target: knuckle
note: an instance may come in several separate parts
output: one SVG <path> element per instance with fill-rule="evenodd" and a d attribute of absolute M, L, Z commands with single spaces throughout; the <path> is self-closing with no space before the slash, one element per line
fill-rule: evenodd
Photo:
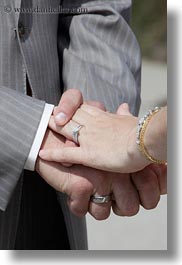
<path fill-rule="evenodd" d="M 118 207 L 113 207 L 112 209 L 115 215 L 122 216 L 123 216 L 122 212 L 121 211 Z"/>
<path fill-rule="evenodd" d="M 126 216 L 132 216 L 136 215 L 139 211 L 139 202 L 138 204 L 136 203 L 132 203 L 129 201 L 125 206 L 123 210 L 123 214 Z"/>
<path fill-rule="evenodd" d="M 141 177 L 139 182 L 138 189 L 141 190 L 152 190 L 156 188 L 157 185 L 158 187 L 158 183 L 156 178 L 152 176 L 144 176 L 146 177 Z"/>
<path fill-rule="evenodd" d="M 105 111 L 106 109 L 103 103 L 96 101 L 95 104 L 96 107 L 100 109 Z"/>
<path fill-rule="evenodd" d="M 88 210 L 89 209 L 85 209 L 85 207 L 81 207 L 81 203 L 77 203 L 73 201 L 69 204 L 69 208 L 72 213 L 79 217 L 84 217 L 86 214 Z"/>
<path fill-rule="evenodd" d="M 149 201 L 144 203 L 143 204 L 144 209 L 148 210 L 155 209 L 157 206 L 160 200 L 160 196 L 158 199 Z"/>
<path fill-rule="evenodd" d="M 139 210 L 139 206 L 135 206 L 135 207 L 130 208 L 132 209 L 128 209 L 127 214 L 127 216 L 134 216 L 138 214 Z"/>
<path fill-rule="evenodd" d="M 84 196 L 92 193 L 93 187 L 91 183 L 89 181 L 81 180 L 74 184 L 74 189 L 77 194 L 79 194 L 79 196 L 84 197 Z"/>
<path fill-rule="evenodd" d="M 103 210 L 97 209 L 99 210 L 95 210 L 92 214 L 92 215 L 97 221 L 106 220 L 110 215 L 110 210 L 108 209 L 101 209 Z"/>
<path fill-rule="evenodd" d="M 162 187 L 160 190 L 161 195 L 163 195 L 167 194 L 167 187 Z"/>
<path fill-rule="evenodd" d="M 87 212 L 87 210 L 82 209 L 79 207 L 74 206 L 70 206 L 70 209 L 72 213 L 79 217 L 80 217 L 80 218 L 85 216 Z"/>

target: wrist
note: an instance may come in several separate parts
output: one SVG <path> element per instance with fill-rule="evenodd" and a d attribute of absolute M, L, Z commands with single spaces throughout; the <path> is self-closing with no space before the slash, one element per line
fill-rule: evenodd
<path fill-rule="evenodd" d="M 141 153 L 141 152 L 137 143 L 136 142 L 136 137 L 138 128 L 138 124 L 139 120 L 140 119 L 136 118 L 135 126 L 134 126 L 129 135 L 128 142 L 128 155 L 131 162 L 132 160 L 132 165 L 133 163 L 135 167 L 135 171 L 136 171 L 140 170 L 144 168 L 150 164 L 152 163 Z"/>
<path fill-rule="evenodd" d="M 146 129 L 145 135 L 144 138 L 146 148 L 151 156 L 156 158 L 157 159 L 162 161 L 166 160 L 167 147 L 166 143 L 167 139 L 167 117 L 165 114 L 165 108 L 161 108 L 161 110 L 153 116 L 148 125 Z"/>
<path fill-rule="evenodd" d="M 166 160 L 164 147 L 167 147 L 166 140 L 167 128 L 167 117 L 166 110 L 162 111 L 160 107 L 156 107 L 151 110 L 148 111 L 144 117 L 140 119 L 138 123 L 137 134 L 137 140 L 136 142 L 141 152 L 150 162 L 160 164 L 166 164 Z M 162 154 L 162 159 L 157 157 Z M 163 121 L 166 121 L 166 128 L 164 123 L 163 122 Z M 159 114 L 161 115 L 156 115 Z"/>

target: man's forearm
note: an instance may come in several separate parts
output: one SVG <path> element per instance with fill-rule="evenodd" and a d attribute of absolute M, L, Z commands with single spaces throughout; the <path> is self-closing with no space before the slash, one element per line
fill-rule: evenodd
<path fill-rule="evenodd" d="M 15 187 L 24 168 L 25 163 L 29 153 L 40 122 L 41 118 L 44 108 L 45 103 L 42 101 L 34 99 L 19 93 L 11 89 L 4 87 L 0 87 L 0 147 L 0 164 L 1 168 L 0 175 L 0 209 L 5 210 L 10 199 L 12 193 Z"/>

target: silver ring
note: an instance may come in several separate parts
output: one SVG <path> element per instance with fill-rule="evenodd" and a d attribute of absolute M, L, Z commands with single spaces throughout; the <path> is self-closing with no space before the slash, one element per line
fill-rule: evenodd
<path fill-rule="evenodd" d="M 112 200 L 112 196 L 110 195 L 102 196 L 98 196 L 92 195 L 90 200 L 92 201 L 90 202 L 93 202 L 97 204 L 101 204 L 108 203 Z"/>
<path fill-rule="evenodd" d="M 79 144 L 78 140 L 79 132 L 83 126 L 81 125 L 77 125 L 73 130 L 73 139 L 76 144 Z"/>

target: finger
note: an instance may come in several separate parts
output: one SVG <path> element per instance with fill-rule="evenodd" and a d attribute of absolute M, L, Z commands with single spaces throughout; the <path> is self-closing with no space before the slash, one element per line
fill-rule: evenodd
<path fill-rule="evenodd" d="M 89 209 L 89 213 L 97 220 L 103 220 L 107 219 L 110 215 L 112 202 L 105 203 L 101 204 L 97 204 L 93 202 L 90 202 Z M 93 194 L 96 196 L 105 196 L 111 193 L 106 192 L 108 193 L 99 193 Z"/>
<path fill-rule="evenodd" d="M 60 126 L 62 126 L 68 122 L 71 119 L 75 112 L 80 106 L 83 102 L 83 100 L 82 95 L 80 91 L 75 89 L 68 89 L 63 95 L 58 106 L 55 110 L 54 115 L 55 123 Z"/>
<path fill-rule="evenodd" d="M 65 148 L 65 147 L 61 149 L 45 149 L 40 151 L 39 153 L 39 157 L 46 161 L 61 163 L 66 163 L 79 164 L 83 164 L 84 162 L 85 157 L 80 147 L 69 147 Z"/>
<path fill-rule="evenodd" d="M 69 188 L 70 191 L 69 196 L 69 206 L 71 211 L 78 216 L 82 217 L 86 214 L 89 208 L 90 198 L 94 191 L 93 176 L 95 171 L 89 168 L 76 166 L 73 166 L 70 170 L 70 177 L 74 180 Z M 89 176 L 91 176 L 90 178 L 89 180 Z"/>
<path fill-rule="evenodd" d="M 160 189 L 160 194 L 163 195 L 167 194 L 167 166 L 165 165 L 161 165 L 151 164 L 149 167 L 155 172 L 158 178 L 159 185 Z"/>
<path fill-rule="evenodd" d="M 157 176 L 156 175 L 153 171 L 149 169 L 148 172 L 144 171 L 143 173 L 142 171 L 135 173 L 134 172 L 131 176 L 134 184 L 139 193 L 141 205 L 146 209 L 154 209 L 157 205 L 160 199 L 160 190 Z"/>
<path fill-rule="evenodd" d="M 65 143 L 65 147 L 77 147 L 77 146 L 74 142 L 67 139 L 66 139 Z M 68 163 L 62 163 L 63 166 L 68 167 L 70 167 L 74 164 Z"/>
<path fill-rule="evenodd" d="M 81 125 L 82 125 L 86 126 L 89 121 L 89 124 L 91 120 L 93 116 L 94 116 L 92 111 L 91 111 L 93 108 L 96 109 L 97 112 L 101 112 L 102 111 L 92 106 L 84 105 L 82 105 L 76 112 L 72 118 L 73 121 Z"/>
<path fill-rule="evenodd" d="M 54 119 L 54 115 L 53 117 L 52 115 L 49 121 L 49 128 L 53 131 L 60 134 L 60 131 L 62 127 L 58 126 L 55 121 Z"/>
<path fill-rule="evenodd" d="M 103 114 L 103 110 L 97 108 L 97 107 L 84 104 L 79 108 L 86 113 L 91 115 L 92 116 L 100 116 L 98 115 Z"/>
<path fill-rule="evenodd" d="M 161 175 L 159 176 L 158 177 L 159 184 L 160 186 L 160 194 L 163 195 L 167 194 L 167 166 L 166 168 L 161 171 L 163 171 Z"/>
<path fill-rule="evenodd" d="M 67 200 L 68 206 L 69 208 L 72 213 L 78 217 L 80 217 L 80 218 L 86 215 L 88 211 L 89 207 L 89 200 L 90 198 L 87 199 L 86 197 L 82 198 L 81 196 L 79 200 L 79 198 L 75 199 L 68 198 L 68 202 Z"/>
<path fill-rule="evenodd" d="M 39 162 L 37 166 L 37 170 L 44 180 L 56 190 L 63 193 L 66 193 L 70 199 L 70 210 L 75 214 L 79 216 L 83 216 L 87 213 L 91 194 L 93 194 L 93 186 L 87 179 L 80 176 L 80 178 L 79 179 L 80 172 L 76 172 L 76 167 L 69 168 L 65 168 L 60 165 L 61 164 L 47 162 L 42 160 L 38 158 Z"/>
<path fill-rule="evenodd" d="M 89 105 L 95 107 L 104 111 L 106 111 L 106 109 L 103 103 L 102 103 L 98 101 L 85 101 L 84 104 Z"/>
<path fill-rule="evenodd" d="M 38 157 L 38 162 L 36 166 L 36 170 L 42 177 L 46 182 L 56 190 L 60 192 L 67 193 L 68 189 L 66 184 L 68 179 L 68 174 L 70 169 L 62 167 L 62 166 L 52 162 L 52 163 L 45 161 L 39 158 Z"/>
<path fill-rule="evenodd" d="M 132 116 L 132 115 L 129 110 L 129 105 L 126 103 L 122 103 L 124 104 L 121 104 L 117 111 L 117 114 L 120 115 L 125 115 Z"/>
<path fill-rule="evenodd" d="M 108 218 L 110 214 L 112 202 L 111 201 L 107 203 L 99 204 L 90 201 L 89 209 L 89 213 L 97 220 L 104 220 Z M 111 194 L 111 178 L 107 176 L 108 173 L 100 171 L 97 171 L 99 175 L 100 176 L 96 176 L 99 184 L 95 191 L 94 196 L 106 196 Z"/>
<path fill-rule="evenodd" d="M 77 186 L 77 185 L 75 182 L 74 188 L 75 192 L 70 195 L 68 202 L 69 209 L 70 209 L 72 213 L 79 217 L 83 217 L 87 213 L 89 209 L 90 197 L 92 193 L 93 188 L 88 182 L 84 184 L 84 180 L 82 180 L 82 184 L 81 186 Z"/>
<path fill-rule="evenodd" d="M 49 128 L 50 128 L 55 132 L 62 135 L 67 139 L 71 141 L 73 141 L 73 132 L 74 130 L 79 124 L 71 120 L 64 126 L 57 126 L 57 125 L 52 117 L 49 122 Z"/>
<path fill-rule="evenodd" d="M 137 214 L 139 210 L 139 198 L 138 193 L 134 187 L 132 183 L 128 174 L 116 174 L 116 175 L 113 179 L 113 185 L 112 187 L 115 200 L 112 205 L 113 210 L 116 215 L 123 216 L 133 216 Z"/>

